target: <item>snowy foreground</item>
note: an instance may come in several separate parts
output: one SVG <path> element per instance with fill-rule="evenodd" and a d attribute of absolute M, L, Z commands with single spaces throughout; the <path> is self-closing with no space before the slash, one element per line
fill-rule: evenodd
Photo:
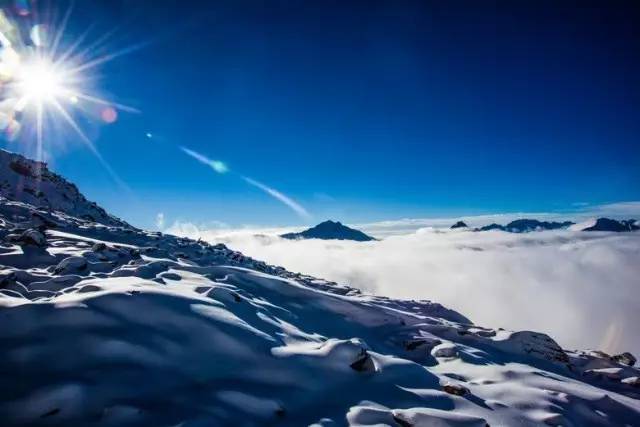
<path fill-rule="evenodd" d="M 475 325 L 462 315 L 429 301 L 403 301 L 366 295 L 353 288 L 289 272 L 252 259 L 223 246 L 136 230 L 87 201 L 72 185 L 47 171 L 22 166 L 11 166 L 20 177 L 5 177 L 0 207 L 0 426 L 148 426 L 389 425 L 393 426 L 640 425 L 640 373 L 631 354 L 611 356 L 598 352 L 566 352 L 545 334 L 486 329 Z"/>
<path fill-rule="evenodd" d="M 360 294 L 357 290 L 268 266 L 222 246 L 141 231 L 124 225 L 104 225 L 0 199 L 2 286 L 0 301 L 2 369 L 0 412 L 1 425 L 192 426 L 227 425 L 395 425 L 399 426 L 476 425 L 638 425 L 640 418 L 639 372 L 624 357 L 616 361 L 601 353 L 565 353 L 548 335 L 487 329 L 472 324 L 466 317 L 429 301 L 400 301 Z"/>

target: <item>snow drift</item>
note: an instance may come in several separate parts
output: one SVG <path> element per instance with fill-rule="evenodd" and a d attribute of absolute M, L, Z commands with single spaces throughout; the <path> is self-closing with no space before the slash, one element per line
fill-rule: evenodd
<path fill-rule="evenodd" d="M 222 246 L 139 230 L 107 218 L 78 218 L 76 213 L 0 198 L 0 322 L 1 380 L 0 385 L 0 418 L 5 426 L 197 426 L 336 425 L 457 426 L 514 425 L 634 425 L 640 415 L 639 371 L 631 354 L 612 356 L 599 352 L 564 351 L 549 335 L 527 331 L 514 332 L 477 326 L 463 315 L 427 300 L 398 300 L 363 294 L 354 288 L 296 273 L 258 261 Z"/>

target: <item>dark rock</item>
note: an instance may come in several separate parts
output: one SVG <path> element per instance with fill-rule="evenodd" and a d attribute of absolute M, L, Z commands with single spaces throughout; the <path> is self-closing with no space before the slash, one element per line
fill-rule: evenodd
<path fill-rule="evenodd" d="M 415 350 L 419 348 L 423 348 L 427 351 L 431 351 L 431 349 L 437 345 L 441 344 L 441 341 L 436 339 L 425 339 L 418 338 L 414 339 L 405 341 L 404 346 L 405 350 L 411 351 Z"/>
<path fill-rule="evenodd" d="M 354 362 L 349 366 L 353 369 L 359 372 L 371 372 L 375 371 L 375 366 L 370 356 L 367 351 L 363 349 L 360 357 Z"/>
<path fill-rule="evenodd" d="M 447 392 L 447 393 L 459 396 L 461 396 L 465 395 L 469 393 L 469 389 L 459 384 L 453 383 L 445 383 L 442 387 L 443 391 Z"/>
<path fill-rule="evenodd" d="M 63 274 L 81 271 L 85 270 L 87 268 L 88 264 L 86 259 L 82 257 L 76 256 L 72 256 L 64 259 L 54 268 L 54 273 L 59 274 Z"/>
<path fill-rule="evenodd" d="M 107 249 L 107 245 L 105 243 L 101 242 L 96 242 L 92 247 L 92 251 L 96 252 L 100 252 L 105 250 Z"/>
<path fill-rule="evenodd" d="M 629 366 L 634 366 L 637 361 L 637 360 L 632 354 L 628 352 L 624 352 L 624 353 L 612 356 L 611 359 L 616 362 Z"/>
<path fill-rule="evenodd" d="M 39 247 L 43 247 L 47 246 L 47 241 L 45 235 L 41 231 L 34 229 L 28 229 L 21 234 L 17 240 L 17 243 L 21 245 L 31 245 Z"/>
<path fill-rule="evenodd" d="M 634 377 L 628 377 L 621 380 L 621 383 L 635 387 L 640 387 L 640 377 L 636 376 L 632 376 Z"/>
<path fill-rule="evenodd" d="M 411 423 L 405 420 L 398 415 L 396 414 L 392 414 L 393 420 L 401 427 L 413 427 L 415 426 Z"/>

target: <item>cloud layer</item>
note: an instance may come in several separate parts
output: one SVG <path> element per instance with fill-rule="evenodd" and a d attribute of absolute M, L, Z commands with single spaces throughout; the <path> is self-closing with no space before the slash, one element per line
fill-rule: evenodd
<path fill-rule="evenodd" d="M 640 273 L 640 233 L 615 234 L 560 231 L 514 234 L 497 231 L 478 233 L 421 229 L 411 234 L 391 237 L 381 241 L 365 243 L 311 240 L 303 241 L 288 241 L 275 236 L 255 235 L 257 230 L 224 231 L 206 231 L 185 227 L 173 229 L 174 233 L 224 243 L 251 256 L 286 268 L 341 282 L 346 282 L 367 292 L 406 299 L 431 299 L 459 311 L 480 325 L 513 329 L 529 329 L 549 333 L 566 348 L 596 348 L 611 352 L 628 350 L 640 354 L 640 332 L 637 327 L 640 322 L 640 293 L 638 289 Z M 264 230 L 270 234 L 284 230 Z"/>

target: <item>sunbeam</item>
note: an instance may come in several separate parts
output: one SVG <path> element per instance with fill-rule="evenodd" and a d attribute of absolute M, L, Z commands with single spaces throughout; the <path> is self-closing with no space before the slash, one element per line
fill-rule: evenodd
<path fill-rule="evenodd" d="M 65 124 L 92 153 L 118 185 L 130 191 L 125 183 L 106 162 L 79 123 L 81 116 L 87 116 L 83 122 L 91 122 L 90 118 L 97 117 L 105 124 L 116 122 L 119 111 L 138 113 L 138 109 L 101 97 L 90 84 L 96 79 L 88 71 L 139 48 L 144 44 L 138 44 L 96 56 L 113 33 L 113 28 L 92 41 L 88 40 L 92 25 L 75 38 L 69 38 L 69 44 L 65 35 L 72 12 L 72 7 L 68 7 L 58 25 L 53 22 L 38 22 L 38 16 L 34 10 L 25 9 L 16 14 L 9 8 L 0 9 L 0 130 L 8 140 L 18 140 L 26 144 L 35 137 L 35 143 L 32 149 L 39 161 L 52 153 L 51 143 L 68 140 L 67 135 L 55 135 L 59 123 Z"/>

